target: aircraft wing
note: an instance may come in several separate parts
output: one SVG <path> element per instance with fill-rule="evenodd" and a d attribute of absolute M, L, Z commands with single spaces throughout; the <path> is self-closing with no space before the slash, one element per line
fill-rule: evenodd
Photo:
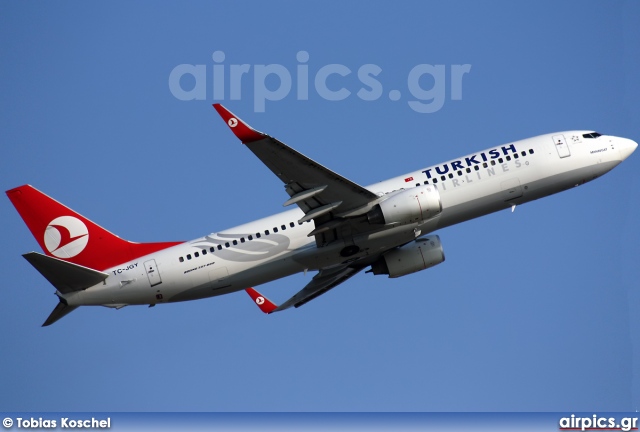
<path fill-rule="evenodd" d="M 317 274 L 313 278 L 304 288 L 284 303 L 272 311 L 274 312 L 282 311 L 293 306 L 297 308 L 325 293 L 353 276 L 366 267 L 364 266 L 354 266 L 345 265 L 334 268 L 328 269 L 323 269 Z"/>
<path fill-rule="evenodd" d="M 268 314 L 284 310 L 293 306 L 297 308 L 325 293 L 353 276 L 367 266 L 354 266 L 344 265 L 334 268 L 321 270 L 303 289 L 281 305 L 277 306 L 264 296 L 251 287 L 245 290 L 263 312 Z"/>
<path fill-rule="evenodd" d="M 309 235 L 316 235 L 334 228 L 345 222 L 344 216 L 364 213 L 370 209 L 378 196 L 372 192 L 336 173 L 307 157 L 274 138 L 252 128 L 220 104 L 214 104 L 214 107 L 236 136 L 284 183 L 286 191 L 290 197 L 283 205 L 297 204 L 306 215 L 298 222 L 314 219 L 316 229 Z"/>

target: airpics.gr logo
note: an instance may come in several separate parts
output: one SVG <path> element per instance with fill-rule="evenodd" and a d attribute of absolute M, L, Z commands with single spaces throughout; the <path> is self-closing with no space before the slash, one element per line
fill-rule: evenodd
<path fill-rule="evenodd" d="M 80 220 L 71 216 L 61 216 L 51 221 L 45 229 L 44 238 L 44 242 L 47 249 L 50 253 L 56 257 L 65 259 L 74 257 L 82 252 L 88 243 L 89 235 L 86 225 Z"/>
<path fill-rule="evenodd" d="M 413 111 L 420 113 L 435 113 L 443 107 L 448 98 L 452 101 L 462 100 L 463 77 L 471 72 L 472 64 L 417 64 L 403 74 L 396 63 L 386 71 L 374 62 L 359 65 L 334 63 L 324 64 L 311 59 L 309 52 L 303 50 L 296 53 L 295 62 L 260 64 L 251 64 L 244 60 L 234 64 L 227 64 L 225 51 L 217 50 L 212 53 L 213 64 L 179 64 L 171 70 L 168 81 L 169 89 L 172 95 L 180 101 L 205 100 L 210 97 L 214 101 L 238 101 L 246 98 L 253 91 L 254 112 L 265 112 L 267 103 L 294 98 L 298 101 L 307 101 L 319 98 L 328 101 L 340 101 L 357 98 L 368 103 L 387 98 L 393 102 L 404 100 Z M 233 57 L 242 60 L 234 53 Z"/>

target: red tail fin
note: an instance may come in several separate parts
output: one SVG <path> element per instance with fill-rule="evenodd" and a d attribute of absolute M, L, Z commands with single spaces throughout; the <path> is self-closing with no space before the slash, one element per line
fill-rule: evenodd
<path fill-rule="evenodd" d="M 134 259 L 181 243 L 181 242 L 147 243 L 135 243 L 124 240 L 108 231 L 29 185 L 24 185 L 6 192 L 15 207 L 37 241 L 47 255 L 62 259 L 83 266 L 98 270 L 103 270 Z"/>

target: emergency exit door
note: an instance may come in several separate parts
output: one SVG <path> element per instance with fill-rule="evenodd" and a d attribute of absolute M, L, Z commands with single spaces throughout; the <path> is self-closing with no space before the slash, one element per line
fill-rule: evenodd
<path fill-rule="evenodd" d="M 556 135 L 552 137 L 552 138 L 557 151 L 560 158 L 562 158 L 570 156 L 570 150 L 566 141 L 564 135 Z"/>
<path fill-rule="evenodd" d="M 155 261 L 154 259 L 150 259 L 144 263 L 145 268 L 151 287 L 158 285 L 162 283 L 161 277 Z"/>

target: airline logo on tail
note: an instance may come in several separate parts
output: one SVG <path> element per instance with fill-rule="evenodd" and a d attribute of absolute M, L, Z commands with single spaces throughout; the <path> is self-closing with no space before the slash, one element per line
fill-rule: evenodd
<path fill-rule="evenodd" d="M 89 233 L 85 224 L 77 218 L 70 216 L 61 216 L 51 221 L 46 228 L 44 234 L 44 243 L 49 253 L 58 258 L 67 259 L 78 255 L 84 250 L 88 243 L 89 237 Z"/>

